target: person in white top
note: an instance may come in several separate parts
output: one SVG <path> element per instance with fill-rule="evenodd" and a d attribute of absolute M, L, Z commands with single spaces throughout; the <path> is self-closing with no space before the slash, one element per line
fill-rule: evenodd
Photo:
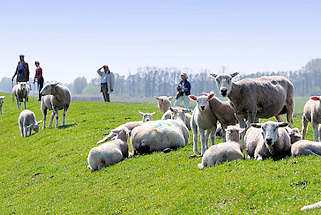
<path fill-rule="evenodd" d="M 101 91 L 103 95 L 104 101 L 106 102 L 110 102 L 110 93 L 113 92 L 114 88 L 114 76 L 112 72 L 111 73 L 107 65 L 105 65 L 103 66 L 97 70 L 97 73 L 100 75 L 101 79 Z"/>

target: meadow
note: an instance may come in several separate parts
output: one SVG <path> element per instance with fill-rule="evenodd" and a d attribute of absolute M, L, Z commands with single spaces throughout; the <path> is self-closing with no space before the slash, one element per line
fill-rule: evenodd
<path fill-rule="evenodd" d="M 313 203 L 321 200 L 320 188 L 321 184 L 321 159 L 317 157 L 304 157 L 284 159 L 279 161 L 267 160 L 260 162 L 252 160 L 238 160 L 202 170 L 196 168 L 202 158 L 188 158 L 192 153 L 192 135 L 187 146 L 178 150 L 165 154 L 161 152 L 127 159 L 120 163 L 96 172 L 91 172 L 87 167 L 87 160 L 88 152 L 103 135 L 119 125 L 128 121 L 142 120 L 137 111 L 150 112 L 156 111 L 155 119 L 160 119 L 161 113 L 154 104 L 138 104 L 83 102 L 73 102 L 67 114 L 65 127 L 41 129 L 39 133 L 26 138 L 20 136 L 17 121 L 19 113 L 9 94 L 0 94 L 6 96 L 3 113 L 0 117 L 0 149 L 1 153 L 0 162 L 0 214 L 300 214 L 299 209 L 304 205 Z M 296 102 L 296 115 L 293 126 L 301 128 L 300 112 L 302 113 L 305 98 L 298 98 Z M 38 120 L 42 119 L 39 102 L 31 98 L 27 108 L 34 111 Z M 310 124 L 307 139 L 313 140 L 313 133 Z M 320 209 L 304 213 L 309 214 L 320 214 Z M 62 112 L 60 112 L 59 125 L 62 120 Z"/>

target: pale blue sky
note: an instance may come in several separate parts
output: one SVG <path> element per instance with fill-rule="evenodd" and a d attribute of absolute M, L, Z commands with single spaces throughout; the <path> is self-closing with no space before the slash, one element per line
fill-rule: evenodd
<path fill-rule="evenodd" d="M 77 1 L 73 0 L 67 1 L 30 1 L 0 0 L 0 77 L 7 76 L 12 76 L 20 53 L 24 54 L 31 67 L 31 75 L 34 75 L 34 61 L 39 59 L 44 69 L 45 79 L 68 82 L 79 76 L 90 78 L 96 77 L 96 69 L 103 64 L 108 64 L 113 72 L 127 75 L 129 71 L 134 72 L 138 66 L 164 66 L 189 67 L 197 71 L 206 67 L 212 71 L 218 71 L 224 64 L 230 72 L 248 73 L 260 71 L 274 71 L 298 69 L 311 59 L 321 57 L 321 1 L 271 0 L 207 1 L 203 0 L 197 1 L 188 0 L 182 1 L 165 0 L 159 1 L 121 1 Z"/>

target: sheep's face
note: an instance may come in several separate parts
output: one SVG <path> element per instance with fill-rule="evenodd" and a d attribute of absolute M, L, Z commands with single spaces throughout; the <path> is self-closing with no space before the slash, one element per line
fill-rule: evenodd
<path fill-rule="evenodd" d="M 241 128 L 238 126 L 229 126 L 226 130 L 226 139 L 230 140 L 231 141 L 239 142 L 240 138 L 240 134 L 246 130 L 242 128 Z"/>
<path fill-rule="evenodd" d="M 184 123 L 186 119 L 185 117 L 185 113 L 189 113 L 191 111 L 189 110 L 184 108 L 176 107 L 170 107 L 171 113 L 171 119 L 177 120 L 175 119 L 181 119 Z"/>
<path fill-rule="evenodd" d="M 48 84 L 43 87 L 43 88 L 40 92 L 41 95 L 43 96 L 48 95 L 52 95 L 54 91 L 54 90 L 58 83 L 50 83 L 52 84 Z"/>
<path fill-rule="evenodd" d="M 166 108 L 166 107 L 171 105 L 171 101 L 173 97 L 169 96 L 171 97 L 163 96 L 159 96 L 161 97 L 156 97 L 156 99 L 158 103 L 159 108 L 162 109 Z"/>
<path fill-rule="evenodd" d="M 42 121 L 38 121 L 40 122 L 36 122 L 33 126 L 33 130 L 37 133 L 39 132 L 39 126 Z"/>
<path fill-rule="evenodd" d="M 288 123 L 286 122 L 275 122 L 269 121 L 267 122 L 262 124 L 260 123 L 253 123 L 251 124 L 252 126 L 257 128 L 261 128 L 262 132 L 262 135 L 265 143 L 268 148 L 271 146 L 273 146 L 276 141 L 278 140 L 279 136 L 278 128 L 280 127 L 284 127 L 288 126 Z"/>
<path fill-rule="evenodd" d="M 234 73 L 230 75 L 226 74 L 217 75 L 215 74 L 211 74 L 211 76 L 215 78 L 217 85 L 218 88 L 222 96 L 225 97 L 229 95 L 232 89 L 232 78 L 236 76 L 239 73 Z"/>
<path fill-rule="evenodd" d="M 156 112 L 151 113 L 148 113 L 138 112 L 142 115 L 143 119 L 142 120 L 143 122 L 152 121 L 152 118 L 155 113 Z"/>
<path fill-rule="evenodd" d="M 27 83 L 25 82 L 20 82 L 19 85 L 20 85 L 20 89 L 23 90 L 27 90 Z"/>
<path fill-rule="evenodd" d="M 190 95 L 189 97 L 190 99 L 195 101 L 197 102 L 197 106 L 199 110 L 200 111 L 202 112 L 206 110 L 206 108 L 208 105 L 209 104 L 208 101 L 214 97 L 214 93 L 210 93 L 209 95 L 204 95 L 196 97 L 197 96 Z"/>
<path fill-rule="evenodd" d="M 301 135 L 299 130 L 298 128 L 294 128 L 292 129 L 288 127 L 285 128 L 289 135 L 290 136 L 291 144 L 293 144 L 298 141 L 302 139 L 302 135 Z"/>

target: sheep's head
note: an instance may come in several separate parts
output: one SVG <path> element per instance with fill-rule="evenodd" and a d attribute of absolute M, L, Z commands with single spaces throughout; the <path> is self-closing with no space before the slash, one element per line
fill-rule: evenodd
<path fill-rule="evenodd" d="M 269 148 L 278 140 L 279 136 L 278 128 L 280 127 L 284 127 L 288 126 L 288 123 L 286 122 L 277 122 L 267 121 L 269 122 L 261 123 L 253 123 L 250 125 L 256 128 L 261 128 L 263 138 L 266 146 Z"/>
<path fill-rule="evenodd" d="M 127 142 L 127 141 L 129 137 L 129 130 L 125 127 L 120 128 L 122 129 L 115 129 L 111 131 L 113 133 L 117 135 L 116 139 L 120 139 L 126 142 Z"/>
<path fill-rule="evenodd" d="M 292 144 L 293 144 L 298 141 L 302 139 L 302 134 L 301 136 L 300 132 L 298 128 L 295 128 L 285 127 L 285 129 L 288 133 L 290 137 L 291 143 Z"/>
<path fill-rule="evenodd" d="M 229 95 L 232 89 L 232 78 L 239 74 L 237 72 L 229 75 L 227 74 L 222 74 L 218 75 L 213 73 L 209 75 L 211 75 L 216 80 L 217 86 L 222 96 L 225 97 Z"/>
<path fill-rule="evenodd" d="M 201 111 L 205 111 L 206 108 L 208 104 L 208 101 L 212 99 L 215 96 L 214 93 L 211 92 L 209 95 L 205 94 L 197 97 L 192 95 L 189 95 L 189 97 L 190 99 L 195 101 L 197 102 L 197 106 L 200 112 Z"/>
<path fill-rule="evenodd" d="M 48 83 L 50 84 L 46 84 L 40 92 L 41 95 L 43 96 L 48 95 L 52 95 L 54 93 L 55 89 L 55 87 L 59 84 L 57 83 Z"/>
<path fill-rule="evenodd" d="M 20 82 L 18 83 L 19 85 L 21 90 L 27 90 L 27 82 Z"/>
<path fill-rule="evenodd" d="M 33 129 L 37 134 L 39 131 L 39 126 L 42 121 L 43 120 L 36 122 L 35 123 L 28 126 L 28 128 Z"/>
<path fill-rule="evenodd" d="M 157 103 L 158 103 L 158 107 L 163 111 L 167 111 L 168 109 L 171 105 L 171 100 L 174 98 L 171 96 L 158 96 L 160 97 L 156 97 Z"/>
<path fill-rule="evenodd" d="M 152 118 L 155 113 L 156 112 L 151 113 L 147 113 L 139 112 L 142 116 L 143 117 L 142 120 L 143 122 L 152 121 Z"/>
<path fill-rule="evenodd" d="M 5 96 L 0 96 L 0 104 L 3 104 L 4 102 L 4 100 Z"/>
<path fill-rule="evenodd" d="M 246 129 L 245 128 L 241 128 L 238 126 L 228 126 L 226 130 L 226 140 L 228 141 L 232 141 L 239 142 L 240 138 L 240 134 L 246 131 Z"/>
<path fill-rule="evenodd" d="M 180 119 L 185 122 L 186 118 L 185 117 L 185 113 L 189 113 L 192 112 L 188 109 L 183 108 L 179 107 L 170 107 L 170 109 L 169 109 L 171 112 L 171 119 Z"/>

